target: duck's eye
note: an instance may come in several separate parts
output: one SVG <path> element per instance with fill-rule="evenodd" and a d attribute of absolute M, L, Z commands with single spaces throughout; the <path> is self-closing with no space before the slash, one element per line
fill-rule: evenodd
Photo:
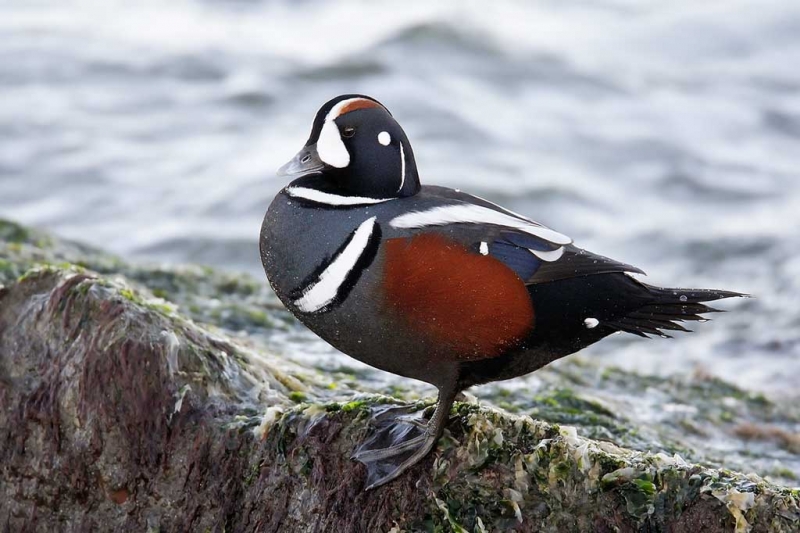
<path fill-rule="evenodd" d="M 343 137 L 350 138 L 354 136 L 355 132 L 355 128 L 351 126 L 347 126 L 343 129 L 342 133 Z"/>
<path fill-rule="evenodd" d="M 309 153 L 308 155 L 306 155 L 301 159 L 301 163 L 305 164 L 306 163 L 311 159 L 311 157 Z"/>

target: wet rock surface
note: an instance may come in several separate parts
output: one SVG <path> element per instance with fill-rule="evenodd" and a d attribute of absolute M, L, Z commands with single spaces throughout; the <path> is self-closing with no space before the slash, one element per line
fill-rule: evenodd
<path fill-rule="evenodd" d="M 349 456 L 370 431 L 369 416 L 391 403 L 415 403 L 420 410 L 432 404 L 410 386 L 389 387 L 341 369 L 331 373 L 277 354 L 269 344 L 274 332 L 298 327 L 260 281 L 196 267 L 160 268 L 129 264 L 100 252 L 0 221 L 0 530 L 17 531 L 662 531 L 797 531 L 800 527 L 800 490 L 790 488 L 798 473 L 798 416 L 795 406 L 749 393 L 703 374 L 665 379 L 631 374 L 575 358 L 541 371 L 534 391 L 508 382 L 480 389 L 481 403 L 457 402 L 449 428 L 434 453 L 400 480 L 364 493 L 365 468 Z"/>

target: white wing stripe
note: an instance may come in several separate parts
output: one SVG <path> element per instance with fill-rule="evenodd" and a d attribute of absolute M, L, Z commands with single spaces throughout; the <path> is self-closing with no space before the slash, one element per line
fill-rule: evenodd
<path fill-rule="evenodd" d="M 321 204 L 336 206 L 349 206 L 375 204 L 393 200 L 396 198 L 376 198 L 352 196 L 346 196 L 323 192 L 312 188 L 302 187 L 288 187 L 284 190 L 289 196 L 300 198 Z"/>
<path fill-rule="evenodd" d="M 341 286 L 364 252 L 375 229 L 376 217 L 372 217 L 361 224 L 354 232 L 351 240 L 341 253 L 329 264 L 316 281 L 303 290 L 303 295 L 294 301 L 294 305 L 302 312 L 308 313 L 318 311 L 332 302 L 336 297 Z"/>
<path fill-rule="evenodd" d="M 457 223 L 483 223 L 514 228 L 543 239 L 551 243 L 563 245 L 569 244 L 573 241 L 569 237 L 550 229 L 530 223 L 510 215 L 479 206 L 468 204 L 455 204 L 433 208 L 423 211 L 417 211 L 398 216 L 390 221 L 391 227 L 399 229 L 409 229 L 452 224 Z"/>
<path fill-rule="evenodd" d="M 564 247 L 559 247 L 558 249 L 550 251 L 542 251 L 538 250 L 530 249 L 529 250 L 533 255 L 546 262 L 554 262 L 561 258 L 564 252 Z"/>

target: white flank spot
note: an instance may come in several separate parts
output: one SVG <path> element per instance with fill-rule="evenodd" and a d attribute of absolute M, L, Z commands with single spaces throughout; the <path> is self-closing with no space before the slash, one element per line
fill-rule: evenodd
<path fill-rule="evenodd" d="M 327 164 L 336 168 L 344 168 L 348 166 L 350 161 L 350 155 L 342 140 L 337 126 L 335 122 L 326 120 L 322 128 L 316 145 L 318 154 L 321 160 Z"/>
<path fill-rule="evenodd" d="M 323 192 L 312 188 L 300 187 L 288 187 L 284 190 L 289 196 L 308 200 L 316 203 L 335 206 L 362 205 L 376 204 L 396 199 L 394 198 L 376 198 L 353 196 L 346 196 Z"/>
<path fill-rule="evenodd" d="M 405 180 L 406 168 L 405 159 L 403 145 L 400 141 L 400 147 L 401 169 L 401 176 L 400 185 L 397 192 L 399 192 L 403 189 Z"/>
<path fill-rule="evenodd" d="M 595 318 L 586 318 L 584 321 L 584 325 L 585 325 L 587 329 L 592 329 L 598 326 L 600 321 Z"/>
<path fill-rule="evenodd" d="M 303 290 L 303 296 L 293 302 L 300 311 L 308 313 L 318 311 L 333 301 L 347 276 L 352 270 L 365 250 L 374 231 L 376 217 L 371 217 L 361 224 L 355 231 L 352 238 L 347 246 L 327 267 L 320 275 L 317 281 L 313 283 Z"/>
<path fill-rule="evenodd" d="M 453 204 L 405 214 L 391 220 L 390 225 L 395 228 L 420 228 L 428 226 L 438 226 L 459 223 L 481 223 L 509 227 L 517 229 L 555 244 L 565 245 L 573 242 L 570 238 L 553 230 L 535 224 L 491 209 L 469 204 Z"/>
<path fill-rule="evenodd" d="M 559 247 L 558 249 L 550 251 L 544 251 L 529 249 L 531 253 L 543 261 L 548 262 L 554 262 L 561 258 L 564 252 L 564 247 Z"/>
<path fill-rule="evenodd" d="M 479 251 L 481 255 L 488 255 L 489 251 L 488 244 L 485 242 L 481 242 L 479 247 Z"/>
<path fill-rule="evenodd" d="M 390 145 L 391 139 L 390 135 L 387 131 L 383 131 L 378 134 L 378 141 L 381 145 L 386 146 Z"/>

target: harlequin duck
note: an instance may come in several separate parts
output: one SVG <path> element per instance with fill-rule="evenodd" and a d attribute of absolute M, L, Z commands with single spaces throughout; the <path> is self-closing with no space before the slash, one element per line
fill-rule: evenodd
<path fill-rule="evenodd" d="M 378 446 L 360 450 L 353 456 L 368 466 L 368 489 L 390 481 L 426 456 L 441 436 L 456 394 L 470 386 L 525 375 L 616 332 L 667 337 L 664 331 L 687 331 L 679 322 L 702 320 L 701 314 L 716 311 L 701 302 L 744 295 L 722 290 L 664 289 L 642 283 L 629 275 L 644 273 L 637 268 L 575 247 L 568 236 L 477 196 L 440 186 L 421 186 L 412 148 L 402 128 L 382 104 L 365 95 L 349 94 L 330 99 L 317 113 L 306 146 L 277 173 L 293 179 L 274 199 L 265 215 L 260 238 L 261 259 L 270 284 L 282 302 L 301 322 L 340 351 L 376 368 L 435 385 L 439 391 L 438 404 L 429 422 L 419 431 L 395 431 Z"/>

